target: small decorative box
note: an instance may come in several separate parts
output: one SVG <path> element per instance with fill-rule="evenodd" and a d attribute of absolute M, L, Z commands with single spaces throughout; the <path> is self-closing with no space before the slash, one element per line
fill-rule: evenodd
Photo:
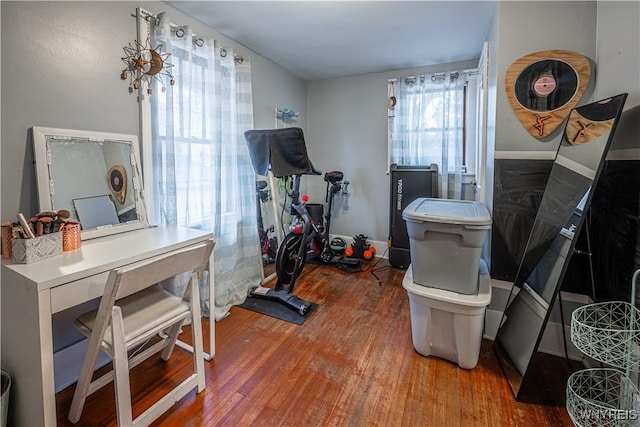
<path fill-rule="evenodd" d="M 14 263 L 25 264 L 35 262 L 53 256 L 57 255 L 62 253 L 62 233 L 58 232 L 47 234 L 29 239 L 12 239 L 12 258 Z"/>

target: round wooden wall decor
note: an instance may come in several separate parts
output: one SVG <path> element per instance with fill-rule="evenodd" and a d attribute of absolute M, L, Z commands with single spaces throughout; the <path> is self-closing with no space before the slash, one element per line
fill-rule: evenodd
<path fill-rule="evenodd" d="M 591 64 L 586 57 L 574 51 L 562 50 L 545 50 L 526 55 L 518 59 L 508 68 L 505 78 L 505 87 L 510 104 L 520 122 L 531 135 L 538 139 L 546 137 L 555 131 L 579 101 L 588 85 L 591 77 Z"/>

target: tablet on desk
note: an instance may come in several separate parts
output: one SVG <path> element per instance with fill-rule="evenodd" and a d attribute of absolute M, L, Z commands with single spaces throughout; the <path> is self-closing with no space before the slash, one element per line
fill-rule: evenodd
<path fill-rule="evenodd" d="M 98 196 L 88 197 L 83 198 L 73 199 L 73 203 L 80 223 L 84 230 L 94 229 L 99 227 L 108 225 L 119 224 L 119 220 L 114 203 L 108 195 L 102 195 Z"/>

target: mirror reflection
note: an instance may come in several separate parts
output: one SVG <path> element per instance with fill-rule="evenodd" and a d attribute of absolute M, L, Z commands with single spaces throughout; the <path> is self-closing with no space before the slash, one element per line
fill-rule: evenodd
<path fill-rule="evenodd" d="M 275 273 L 275 259 L 278 245 L 281 240 L 278 236 L 280 229 L 277 225 L 276 220 L 275 208 L 277 207 L 277 202 L 270 183 L 274 181 L 273 177 L 256 176 L 256 201 L 258 234 L 260 243 L 260 251 L 262 271 L 262 280 L 269 278 Z"/>
<path fill-rule="evenodd" d="M 563 237 L 560 233 L 563 227 L 576 228 L 580 217 L 576 212 L 579 203 L 584 197 L 592 183 L 591 179 L 562 166 L 556 159 L 551 171 L 546 188 L 530 233 L 529 239 L 519 268 L 514 282 L 515 286 L 521 286 L 527 282 L 529 277 L 534 271 L 554 240 Z M 572 218 L 576 219 L 575 223 L 571 223 Z"/>
<path fill-rule="evenodd" d="M 290 215 L 287 209 L 287 204 L 286 195 L 284 187 L 286 183 L 277 178 L 276 179 L 270 171 L 267 175 L 256 175 L 256 200 L 258 235 L 260 244 L 261 272 L 261 283 L 264 284 L 269 282 L 276 277 L 275 259 L 280 244 L 284 238 L 285 234 L 285 228 L 290 222 Z"/>
<path fill-rule="evenodd" d="M 146 214 L 142 201 L 142 191 L 137 164 L 137 138 L 133 136 L 35 127 L 33 131 L 40 211 L 52 211 L 67 210 L 70 214 L 70 220 L 81 222 L 83 239 L 122 232 L 144 227 L 146 223 Z"/>
<path fill-rule="evenodd" d="M 584 220 L 584 213 L 589 209 L 591 190 L 595 185 L 614 130 L 626 98 L 626 93 L 574 109 L 570 114 L 524 253 L 494 344 L 496 353 L 514 394 L 519 397 L 522 385 L 539 344 L 569 261 L 575 247 L 574 236 L 579 234 Z"/>

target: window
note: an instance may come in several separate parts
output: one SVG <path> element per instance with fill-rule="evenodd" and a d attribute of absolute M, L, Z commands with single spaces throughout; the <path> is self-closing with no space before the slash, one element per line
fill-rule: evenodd
<path fill-rule="evenodd" d="M 476 157 L 475 128 L 475 113 L 476 103 L 475 76 L 457 71 L 455 72 L 397 78 L 389 81 L 389 94 L 396 98 L 396 105 L 389 109 L 389 163 L 401 165 L 426 165 L 437 164 L 440 176 L 442 197 L 459 198 L 465 181 L 463 175 L 475 173 Z"/>

